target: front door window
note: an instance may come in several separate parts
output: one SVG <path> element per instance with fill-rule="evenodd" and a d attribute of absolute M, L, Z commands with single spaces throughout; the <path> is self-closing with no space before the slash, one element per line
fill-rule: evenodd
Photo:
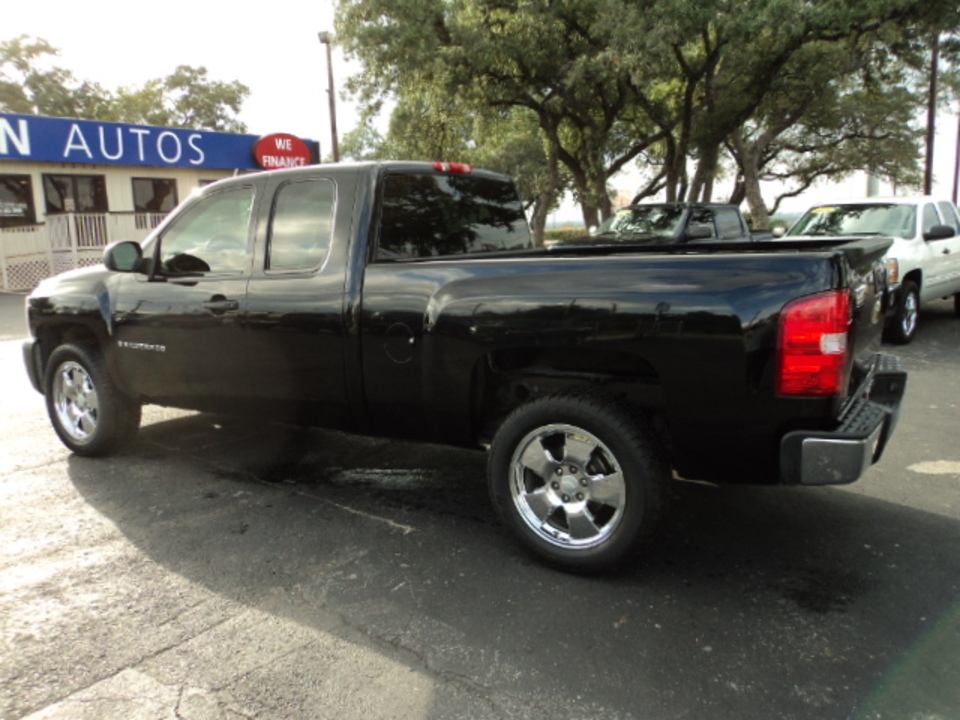
<path fill-rule="evenodd" d="M 180 215 L 160 238 L 160 272 L 170 275 L 241 272 L 249 262 L 248 247 L 250 220 L 254 196 L 254 187 L 244 187 L 213 194 L 203 198 Z"/>

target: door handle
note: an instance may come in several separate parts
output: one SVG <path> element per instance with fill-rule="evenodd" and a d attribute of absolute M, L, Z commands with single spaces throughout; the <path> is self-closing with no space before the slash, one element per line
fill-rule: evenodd
<path fill-rule="evenodd" d="M 216 297 L 202 303 L 202 306 L 206 309 L 213 311 L 215 313 L 221 313 L 239 309 L 239 302 L 235 300 L 228 300 L 224 298 L 216 298 Z"/>

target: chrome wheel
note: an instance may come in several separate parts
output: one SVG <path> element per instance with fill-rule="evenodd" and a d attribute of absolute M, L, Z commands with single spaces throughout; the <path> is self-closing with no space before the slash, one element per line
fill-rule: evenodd
<path fill-rule="evenodd" d="M 57 368 L 52 388 L 54 408 L 58 422 L 63 430 L 77 443 L 85 443 L 95 434 L 99 417 L 99 402 L 96 388 L 91 377 L 85 368 L 75 361 L 66 361 Z"/>
<path fill-rule="evenodd" d="M 916 292 L 911 290 L 906 293 L 903 299 L 903 304 L 900 318 L 902 335 L 906 338 L 911 338 L 915 332 L 917 327 L 919 314 L 919 301 Z"/>
<path fill-rule="evenodd" d="M 514 504 L 525 524 L 542 540 L 559 547 L 586 549 L 602 544 L 615 532 L 623 517 L 627 496 L 627 490 L 621 465 L 611 450 L 593 434 L 576 426 L 564 424 L 551 424 L 536 429 L 526 435 L 516 447 L 511 460 L 510 492 Z"/>
<path fill-rule="evenodd" d="M 118 450 L 131 442 L 136 435 L 141 419 L 141 407 L 139 402 L 120 391 L 110 374 L 99 348 L 91 341 L 80 341 L 58 346 L 51 351 L 42 381 L 48 415 L 59 438 L 74 453 L 85 456 L 102 456 Z"/>

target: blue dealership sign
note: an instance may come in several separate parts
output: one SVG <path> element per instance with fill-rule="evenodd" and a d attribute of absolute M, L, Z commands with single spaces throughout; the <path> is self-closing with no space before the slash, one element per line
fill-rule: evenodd
<path fill-rule="evenodd" d="M 83 120 L 0 113 L 0 159 L 46 162 L 193 168 L 254 170 L 258 169 L 252 150 L 259 136 Z"/>

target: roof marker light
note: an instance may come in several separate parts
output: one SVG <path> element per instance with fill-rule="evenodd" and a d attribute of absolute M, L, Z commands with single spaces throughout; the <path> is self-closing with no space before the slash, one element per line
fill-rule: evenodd
<path fill-rule="evenodd" d="M 473 172 L 473 168 L 470 164 L 460 163 L 434 162 L 433 165 L 434 169 L 441 172 L 456 174 L 470 174 Z"/>

